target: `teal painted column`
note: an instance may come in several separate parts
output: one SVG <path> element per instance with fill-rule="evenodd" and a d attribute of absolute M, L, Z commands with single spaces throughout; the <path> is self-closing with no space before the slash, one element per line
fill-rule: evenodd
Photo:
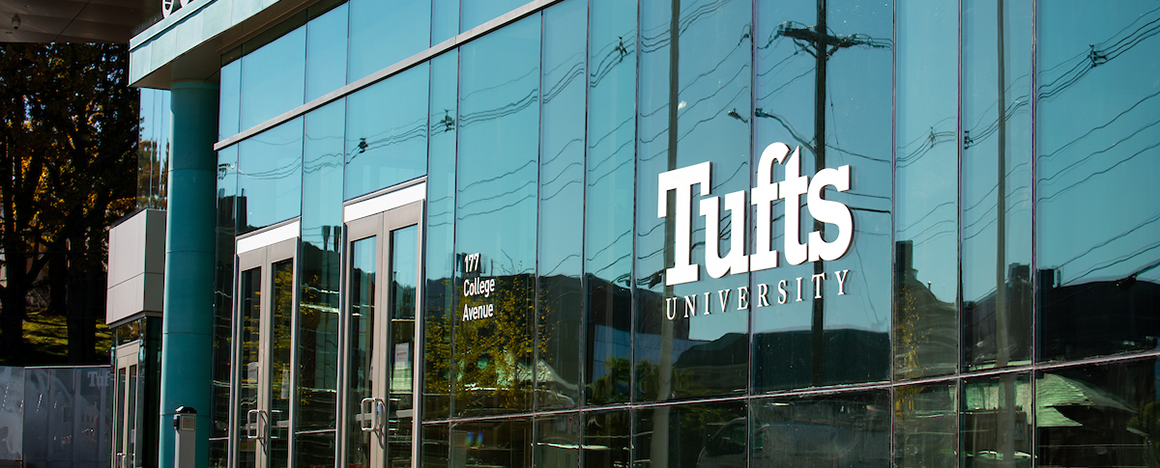
<path fill-rule="evenodd" d="M 175 458 L 175 434 L 171 420 L 178 406 L 193 407 L 197 412 L 197 468 L 208 467 L 208 437 L 211 426 L 211 374 L 213 299 L 216 156 L 213 146 L 217 138 L 218 84 L 198 81 L 177 81 L 171 85 L 171 108 L 173 116 L 172 148 L 169 163 L 165 280 L 161 363 L 159 468 L 173 468 Z"/>

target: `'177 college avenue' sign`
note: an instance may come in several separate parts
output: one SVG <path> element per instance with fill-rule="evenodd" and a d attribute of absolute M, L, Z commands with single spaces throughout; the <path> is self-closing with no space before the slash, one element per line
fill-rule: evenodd
<path fill-rule="evenodd" d="M 779 265 L 779 251 L 773 247 L 772 217 L 773 203 L 784 202 L 783 245 L 785 259 L 790 265 L 839 259 L 849 250 L 853 233 L 853 217 L 850 208 L 843 203 L 823 198 L 821 193 L 828 185 L 843 193 L 851 186 L 850 165 L 820 169 L 812 178 L 801 174 L 800 147 L 792 150 L 785 143 L 773 143 L 765 148 L 759 160 L 756 185 L 749 190 L 724 195 L 724 208 L 730 212 L 732 221 L 729 251 L 724 257 L 720 257 L 720 197 L 710 197 L 711 163 L 705 162 L 661 173 L 658 177 L 658 218 L 668 217 L 667 193 L 674 190 L 674 267 L 666 269 L 665 284 L 670 286 L 699 281 L 701 265 L 692 263 L 692 193 L 694 185 L 699 187 L 700 203 L 700 215 L 705 217 L 705 269 L 712 278 L 774 268 Z M 806 196 L 806 207 L 813 219 L 837 227 L 838 236 L 828 243 L 820 232 L 812 231 L 803 240 L 800 235 L 802 195 Z M 686 318 L 701 308 L 704 316 L 710 314 L 712 292 L 705 292 L 703 301 L 698 307 L 698 295 L 684 296 Z M 746 256 L 747 225 L 745 221 L 749 203 L 755 207 L 755 235 L 753 252 Z M 777 303 L 783 304 L 789 301 L 794 286 L 789 279 L 777 283 Z M 748 310 L 750 301 L 749 286 L 737 287 L 736 310 Z M 759 284 L 754 300 L 759 308 L 769 305 L 769 285 Z M 731 289 L 716 291 L 720 312 L 728 311 Z M 849 269 L 832 272 L 838 283 L 838 295 L 844 295 Z M 824 272 L 810 276 L 816 298 L 821 298 L 822 282 L 827 279 Z M 675 320 L 679 297 L 666 298 L 667 319 Z M 785 165 L 785 180 L 773 182 L 773 163 Z M 803 276 L 796 279 L 796 301 L 802 301 Z"/>

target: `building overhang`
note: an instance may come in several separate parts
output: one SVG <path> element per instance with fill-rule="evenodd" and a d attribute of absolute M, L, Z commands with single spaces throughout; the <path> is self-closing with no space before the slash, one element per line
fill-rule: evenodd
<path fill-rule="evenodd" d="M 130 82 L 132 86 L 167 90 L 172 82 L 186 80 L 217 81 L 217 75 L 222 64 L 221 56 L 247 39 L 303 10 L 317 0 L 189 0 L 186 5 L 132 38 L 130 42 Z"/>

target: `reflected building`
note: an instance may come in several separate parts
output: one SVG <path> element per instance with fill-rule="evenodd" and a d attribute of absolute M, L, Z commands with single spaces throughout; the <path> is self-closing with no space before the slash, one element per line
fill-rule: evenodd
<path fill-rule="evenodd" d="M 1160 160 L 1160 85 L 1157 81 L 1160 11 L 1147 1 L 1126 1 L 1107 8 L 1076 1 L 650 0 L 423 0 L 192 0 L 175 4 L 133 39 L 130 76 L 142 93 L 140 214 L 112 229 L 110 315 L 116 334 L 118 436 L 111 452 L 116 468 L 171 467 L 178 450 L 170 423 L 178 406 L 196 409 L 195 465 L 227 468 L 549 466 L 618 467 L 879 466 L 1154 466 L 1160 458 L 1159 380 L 1160 294 Z"/>

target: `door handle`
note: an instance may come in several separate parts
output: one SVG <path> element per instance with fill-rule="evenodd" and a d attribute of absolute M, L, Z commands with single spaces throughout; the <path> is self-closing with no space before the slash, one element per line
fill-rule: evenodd
<path fill-rule="evenodd" d="M 247 439 L 261 439 L 263 434 L 261 426 L 262 419 L 262 411 L 257 409 L 252 409 L 247 411 L 246 422 L 246 435 Z"/>
<path fill-rule="evenodd" d="M 360 429 L 364 432 L 380 432 L 383 426 L 382 422 L 386 410 L 384 400 L 372 397 L 362 398 L 360 405 Z"/>

